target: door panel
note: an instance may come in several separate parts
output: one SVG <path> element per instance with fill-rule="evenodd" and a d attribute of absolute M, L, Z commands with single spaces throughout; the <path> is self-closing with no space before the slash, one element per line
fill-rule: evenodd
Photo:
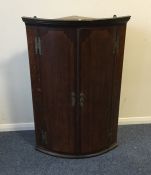
<path fill-rule="evenodd" d="M 114 36 L 113 38 L 114 32 L 112 27 L 104 27 L 106 28 L 92 29 L 81 29 L 79 34 L 80 42 L 79 50 L 80 58 L 80 91 L 82 94 L 82 102 L 80 110 L 81 110 L 81 153 L 84 154 L 88 153 L 92 153 L 103 150 L 107 147 L 108 143 L 108 126 L 110 114 L 111 101 L 112 93 L 112 81 L 113 61 L 114 59 L 113 54 Z"/>
<path fill-rule="evenodd" d="M 43 99 L 43 116 L 46 126 L 47 143 L 46 148 L 54 152 L 62 153 L 66 153 L 70 154 L 75 152 L 75 130 L 74 126 L 75 120 L 75 107 L 72 103 L 72 92 L 75 92 L 75 42 L 76 34 L 75 30 L 71 29 L 56 30 L 44 27 L 39 29 L 38 33 L 41 39 L 41 50 L 40 63 L 40 67 L 41 81 L 42 87 L 41 91 Z"/>

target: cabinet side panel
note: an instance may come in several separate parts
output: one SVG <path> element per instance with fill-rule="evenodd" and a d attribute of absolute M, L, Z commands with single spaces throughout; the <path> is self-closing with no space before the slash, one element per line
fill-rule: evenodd
<path fill-rule="evenodd" d="M 103 28 L 81 29 L 80 34 L 80 67 L 81 81 L 80 79 L 82 101 L 84 101 L 81 107 L 81 154 L 85 154 L 97 152 L 104 150 L 108 147 L 108 135 L 109 137 L 108 128 L 108 124 L 110 116 L 110 111 L 112 91 L 112 75 L 114 59 L 113 55 L 114 37 L 114 31 L 112 27 L 101 27 Z"/>
<path fill-rule="evenodd" d="M 115 27 L 115 28 L 117 35 L 118 45 L 114 55 L 113 72 L 113 81 L 112 85 L 113 87 L 112 94 L 111 111 L 109 126 L 109 144 L 113 144 L 117 140 L 117 136 L 118 120 L 119 110 L 120 94 L 121 86 L 122 72 L 123 62 L 124 50 L 125 40 L 126 28 L 126 24 L 125 24 Z"/>
<path fill-rule="evenodd" d="M 36 139 L 36 143 L 37 145 L 41 145 L 41 135 L 39 134 L 42 132 L 40 131 L 45 129 L 45 126 L 42 117 L 42 97 L 40 92 L 38 91 L 41 87 L 40 69 L 39 66 L 39 59 L 38 55 L 35 54 L 35 38 L 37 35 L 37 27 L 31 26 L 26 26 L 27 37 L 28 47 L 29 60 L 30 68 L 31 83 L 32 89 L 32 93 L 33 107 L 34 115 L 35 127 Z"/>
<path fill-rule="evenodd" d="M 75 104 L 76 106 L 75 97 L 75 39 L 76 35 L 75 30 L 69 29 L 64 29 L 44 27 L 39 27 L 38 31 L 41 42 L 40 68 L 42 82 L 42 89 L 41 87 L 43 102 L 43 117 L 45 120 L 47 131 L 47 145 L 46 149 L 49 151 L 54 152 L 68 154 L 73 154 L 76 152 L 75 141 Z"/>

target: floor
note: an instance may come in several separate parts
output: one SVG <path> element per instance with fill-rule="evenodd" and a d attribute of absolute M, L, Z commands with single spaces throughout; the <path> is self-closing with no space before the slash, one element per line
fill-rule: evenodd
<path fill-rule="evenodd" d="M 115 149 L 103 155 L 91 158 L 81 159 L 67 159 L 59 158 L 47 155 L 37 151 L 34 148 L 35 144 L 34 135 L 34 131 L 5 132 L 0 132 L 0 175 L 151 175 L 151 127 L 150 123 L 145 125 L 136 125 L 120 126 L 118 134 L 118 142 L 119 146 Z"/>

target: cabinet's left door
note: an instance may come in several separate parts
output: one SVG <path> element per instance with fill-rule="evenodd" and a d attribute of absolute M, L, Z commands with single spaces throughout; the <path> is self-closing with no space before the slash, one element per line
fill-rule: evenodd
<path fill-rule="evenodd" d="M 35 123 L 36 135 L 36 139 L 38 148 L 43 149 L 47 151 L 59 153 L 63 154 L 73 154 L 76 152 L 75 143 L 75 125 L 76 111 L 75 86 L 76 88 L 75 79 L 75 55 L 76 47 L 75 43 L 76 39 L 76 31 L 72 29 L 62 29 L 46 27 L 37 27 L 27 26 L 27 33 L 29 54 L 32 88 L 33 100 Z"/>

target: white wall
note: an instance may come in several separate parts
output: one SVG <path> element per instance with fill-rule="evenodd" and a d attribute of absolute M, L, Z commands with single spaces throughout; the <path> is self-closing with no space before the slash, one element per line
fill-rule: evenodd
<path fill-rule="evenodd" d="M 31 97 L 30 81 L 28 61 L 27 46 L 25 28 L 24 24 L 21 19 L 21 16 L 36 16 L 44 18 L 52 18 L 73 15 L 96 17 L 111 17 L 115 14 L 118 16 L 131 15 L 132 17 L 128 24 L 126 41 L 124 66 L 121 96 L 120 113 L 120 118 L 129 117 L 138 117 L 151 116 L 151 41 L 151 13 L 150 9 L 151 5 L 151 1 L 147 0 L 145 1 L 129 0 L 125 1 L 115 0 L 108 0 L 104 1 L 96 0 L 61 0 L 63 1 L 55 0 L 56 1 L 48 0 L 28 0 L 24 1 L 16 0 L 10 1 L 6 0 L 0 2 L 0 18 L 1 16 L 0 25 L 0 124 L 23 123 L 33 122 L 33 117 Z"/>

